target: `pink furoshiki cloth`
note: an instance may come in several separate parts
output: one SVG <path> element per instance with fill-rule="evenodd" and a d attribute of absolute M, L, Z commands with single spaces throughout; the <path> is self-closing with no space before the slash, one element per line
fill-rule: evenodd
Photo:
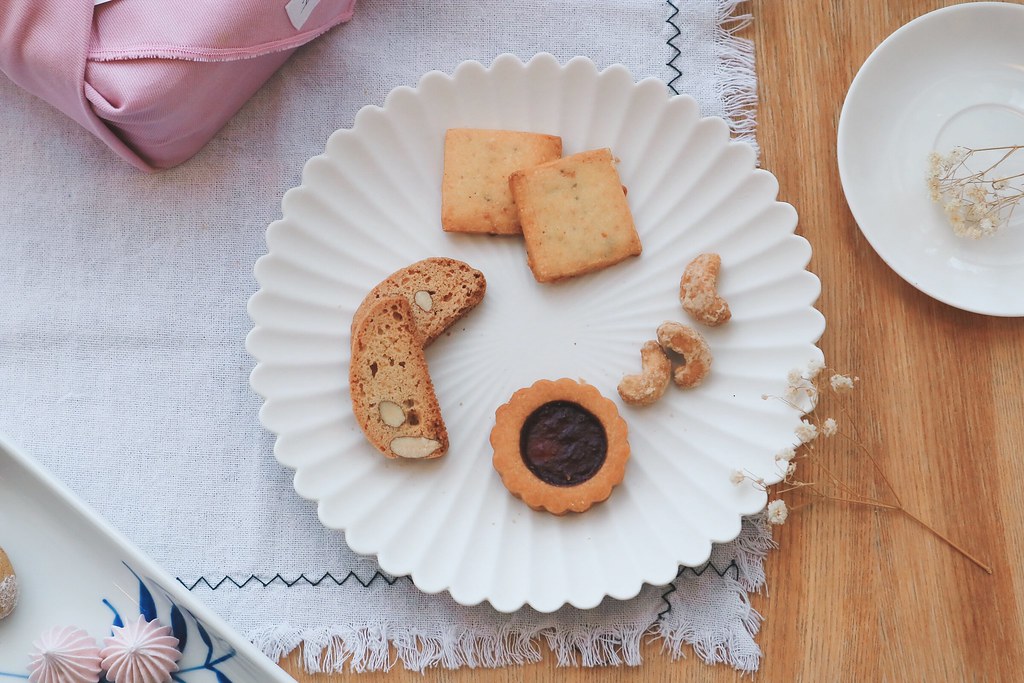
<path fill-rule="evenodd" d="M 0 69 L 21 87 L 49 102 L 90 131 L 131 164 L 146 171 L 174 166 L 193 156 L 290 56 L 298 47 L 351 17 L 356 0 L 113 0 L 94 6 L 94 0 L 0 0 Z"/>

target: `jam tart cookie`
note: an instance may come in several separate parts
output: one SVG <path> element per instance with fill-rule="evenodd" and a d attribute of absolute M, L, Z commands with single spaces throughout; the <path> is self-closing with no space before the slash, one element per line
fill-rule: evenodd
<path fill-rule="evenodd" d="M 613 403 L 592 386 L 569 379 L 543 380 L 514 393 L 510 400 L 496 411 L 496 423 L 489 437 L 494 450 L 493 464 L 508 490 L 532 508 L 560 515 L 570 512 L 583 512 L 609 497 L 613 487 L 621 483 L 630 451 L 627 426 Z"/>

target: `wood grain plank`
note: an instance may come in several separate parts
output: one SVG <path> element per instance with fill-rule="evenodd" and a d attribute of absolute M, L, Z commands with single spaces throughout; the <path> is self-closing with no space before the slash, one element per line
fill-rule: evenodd
<path fill-rule="evenodd" d="M 911 521 L 896 514 L 836 504 L 819 504 L 796 511 L 776 535 L 782 549 L 767 560 L 770 595 L 754 596 L 755 607 L 766 617 L 759 641 L 766 655 L 757 679 L 768 681 L 1001 681 L 1018 679 L 1024 661 L 1024 493 L 1024 320 L 1003 320 L 961 312 L 926 297 L 893 273 L 864 241 L 847 207 L 838 176 L 835 143 L 839 114 L 846 91 L 863 60 L 892 31 L 920 14 L 954 3 L 932 0 L 754 0 L 755 21 L 747 34 L 756 40 L 759 83 L 759 135 L 763 166 L 779 176 L 781 198 L 798 208 L 801 232 L 815 247 L 811 269 L 823 279 L 819 306 L 829 324 L 821 345 L 831 365 L 852 371 L 863 378 L 851 408 L 860 433 L 910 508 L 987 559 L 996 570 L 990 578 Z M 692 656 L 675 662 L 654 643 L 646 643 L 642 668 L 559 669 L 550 654 L 539 664 L 503 670 L 431 670 L 424 676 L 402 670 L 357 676 L 360 681 L 689 681 L 737 681 L 739 675 L 723 667 L 708 667 Z M 883 496 L 884 489 L 861 458 L 838 458 L 835 469 L 860 490 Z M 303 683 L 352 680 L 356 675 L 312 676 L 303 674 L 295 653 L 282 662 Z"/>
<path fill-rule="evenodd" d="M 1010 680 L 1020 665 L 1021 620 L 1019 563 L 1022 516 L 1006 487 L 1015 488 L 1023 412 L 1012 386 L 1024 377 L 1020 356 L 1024 329 L 1020 320 L 999 320 L 958 311 L 927 298 L 889 270 L 860 234 L 845 203 L 836 170 L 835 137 L 843 97 L 860 64 L 889 33 L 916 16 L 950 3 L 913 0 L 837 2 L 758 3 L 756 30 L 761 86 L 761 138 L 765 165 L 779 176 L 782 196 L 798 207 L 802 232 L 816 248 L 811 267 L 824 281 L 820 307 L 830 324 L 821 346 L 832 364 L 853 370 L 865 380 L 858 391 L 855 416 L 865 438 L 909 507 L 983 555 L 997 568 L 994 577 L 986 576 L 913 523 L 892 513 L 823 504 L 795 514 L 778 537 L 783 551 L 768 560 L 771 601 L 762 606 L 768 620 L 760 641 L 766 652 L 765 680 Z M 837 466 L 845 479 L 878 496 L 882 490 L 864 463 L 846 461 Z"/>

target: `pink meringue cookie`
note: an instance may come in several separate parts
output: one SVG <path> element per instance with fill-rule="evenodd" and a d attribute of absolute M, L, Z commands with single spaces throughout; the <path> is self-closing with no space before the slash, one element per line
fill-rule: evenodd
<path fill-rule="evenodd" d="M 178 639 L 171 635 L 169 627 L 161 626 L 157 620 L 148 623 L 141 614 L 137 620 L 128 622 L 122 627 L 114 627 L 112 636 L 104 639 L 104 647 L 101 652 L 102 668 L 107 672 L 106 676 L 113 683 L 169 683 L 172 673 L 178 670 L 177 662 L 182 654 L 177 648 Z"/>
<path fill-rule="evenodd" d="M 81 629 L 70 627 L 55 627 L 45 632 L 33 644 L 28 670 L 30 683 L 98 683 L 101 671 L 99 647 L 94 639 Z"/>

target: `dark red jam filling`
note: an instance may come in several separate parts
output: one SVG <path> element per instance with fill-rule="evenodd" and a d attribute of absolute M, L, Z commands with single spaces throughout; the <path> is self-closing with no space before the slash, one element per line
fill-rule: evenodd
<path fill-rule="evenodd" d="M 598 418 L 578 404 L 568 401 L 552 401 L 541 406 L 531 413 L 522 426 L 520 440 L 520 453 L 527 468 L 537 477 L 548 484 L 559 486 L 575 486 L 592 478 L 602 467 L 606 458 L 608 445 L 605 429 Z"/>

